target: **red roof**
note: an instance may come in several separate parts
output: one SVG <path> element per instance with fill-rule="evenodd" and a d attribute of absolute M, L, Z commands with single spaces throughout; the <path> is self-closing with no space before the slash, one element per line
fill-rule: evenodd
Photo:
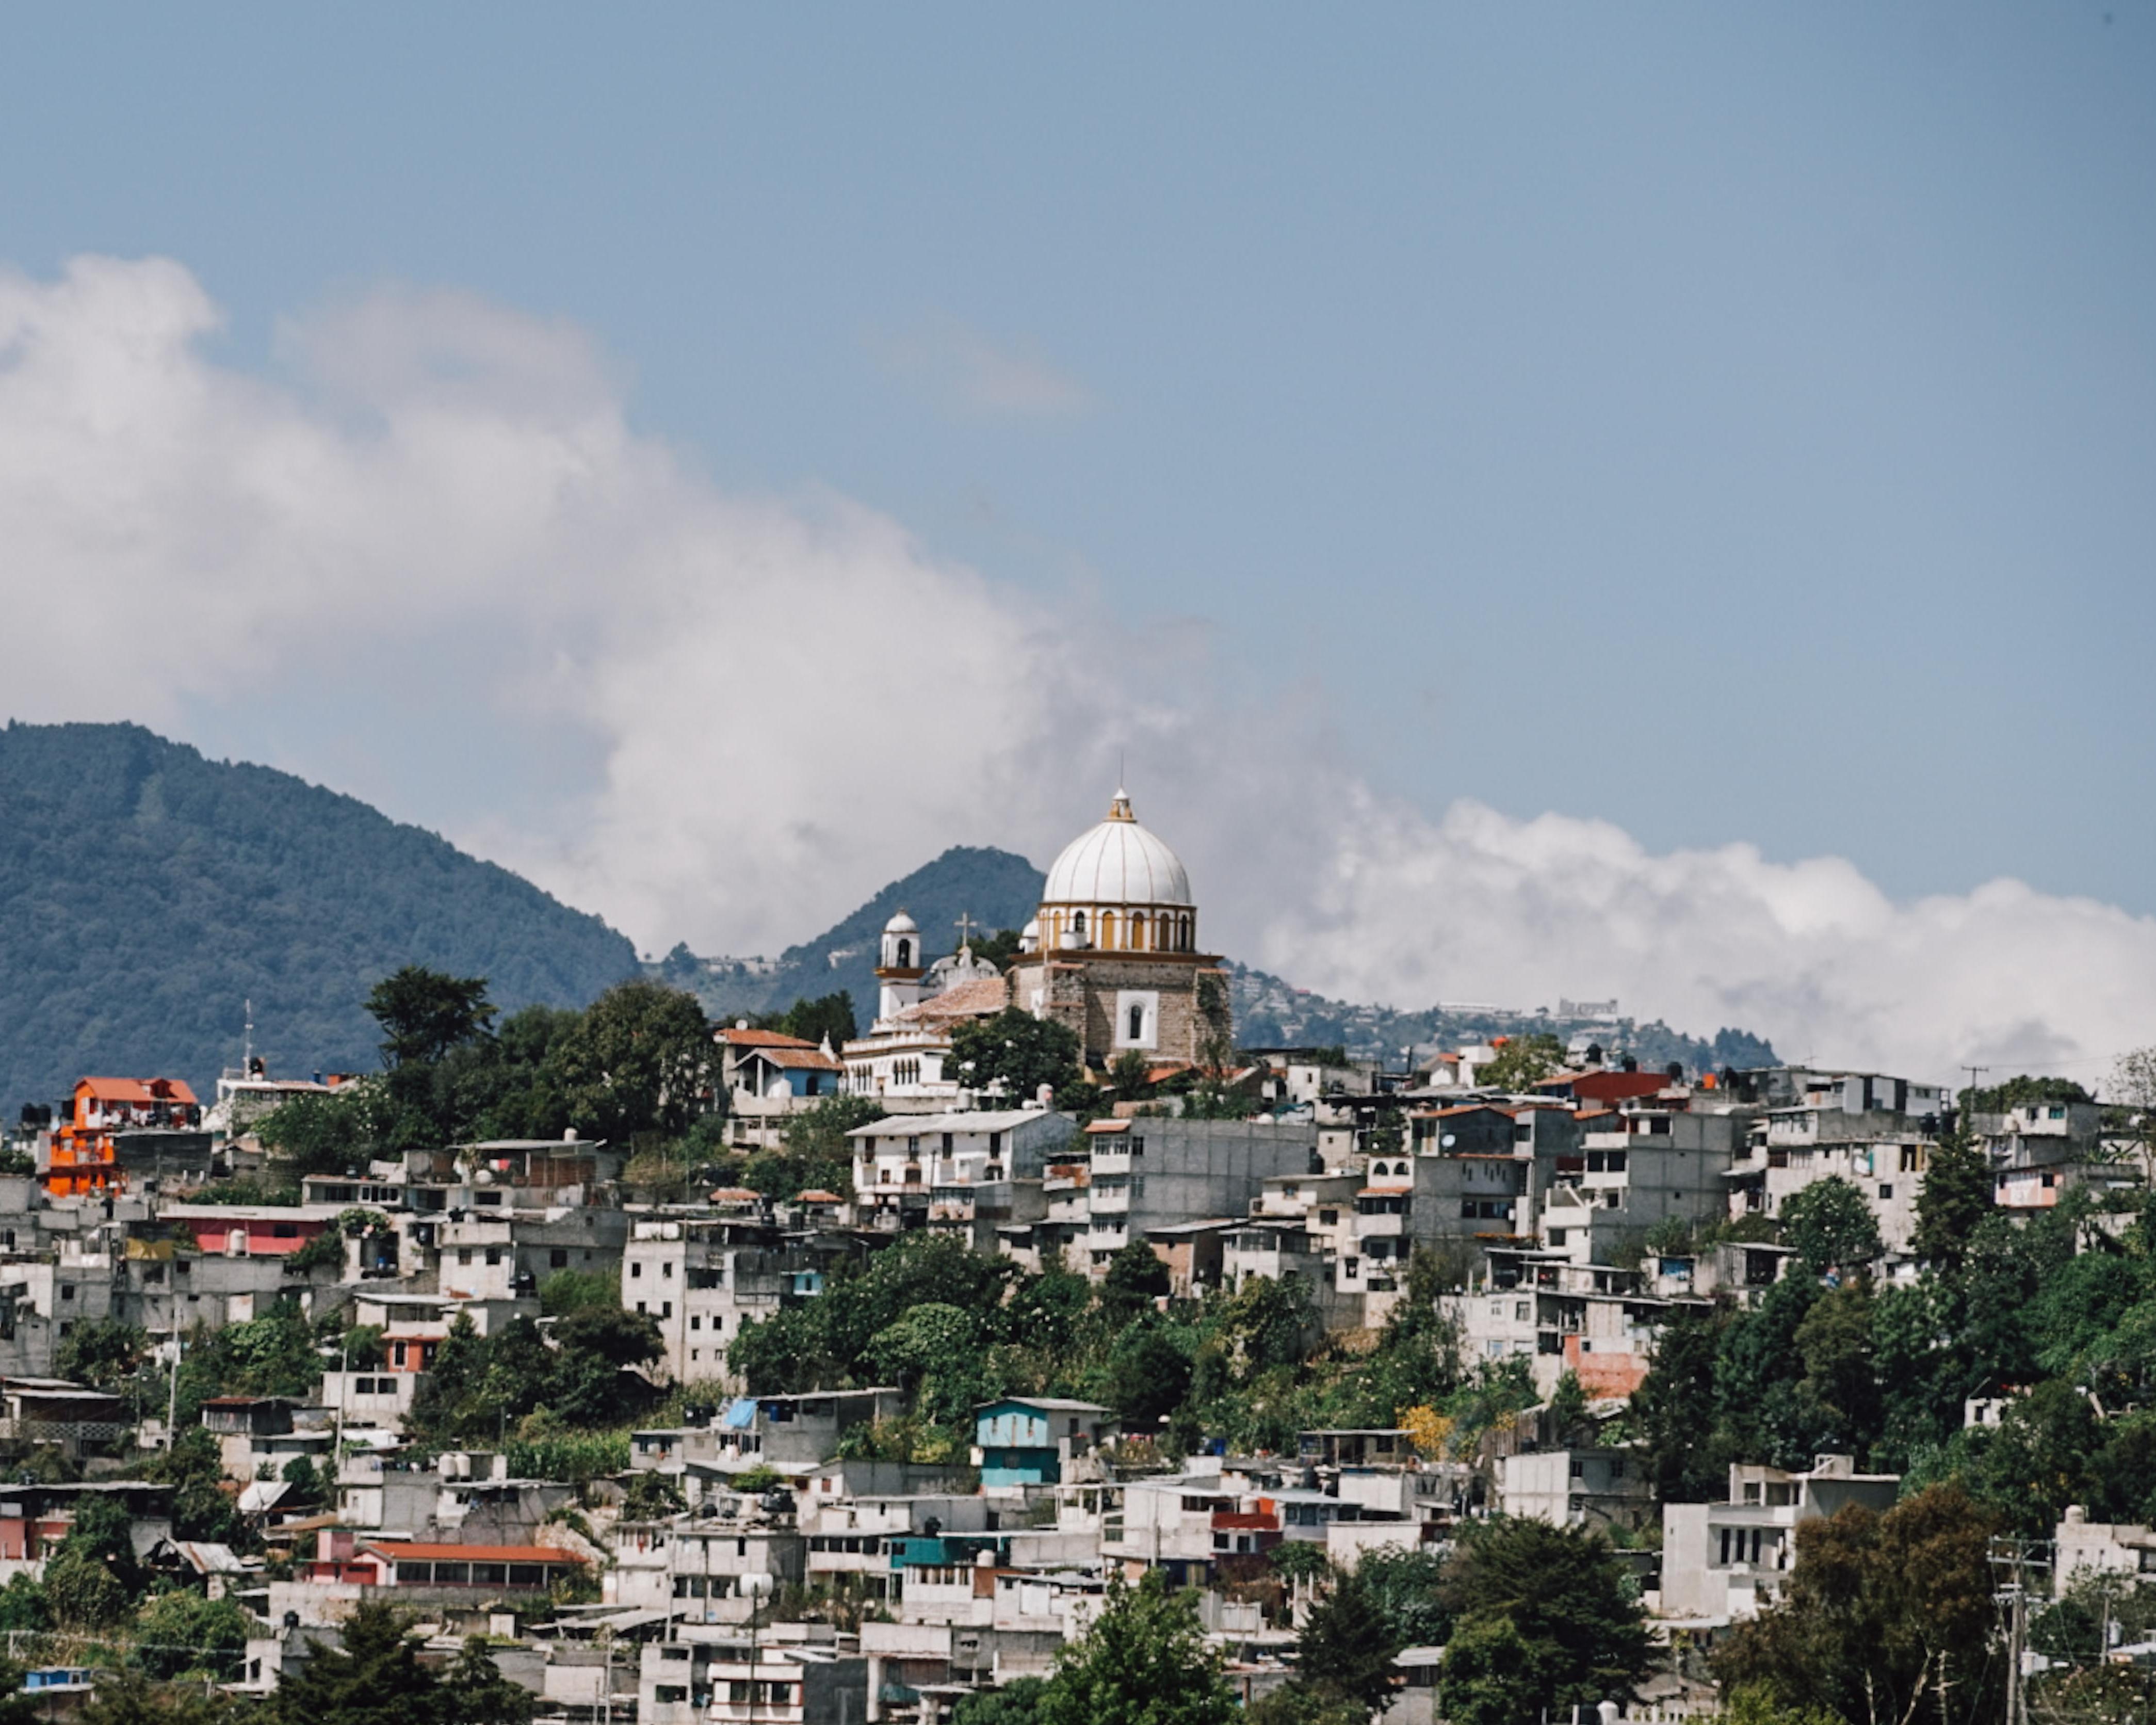
<path fill-rule="evenodd" d="M 78 1081 L 77 1093 L 85 1091 L 100 1101 L 122 1101 L 146 1105 L 162 1103 L 194 1104 L 198 1100 L 184 1080 L 155 1078 L 147 1080 L 111 1077 L 85 1077 Z"/>
<path fill-rule="evenodd" d="M 797 1202 L 816 1204 L 834 1204 L 845 1202 L 839 1194 L 824 1189 L 811 1189 L 797 1194 Z"/>
<path fill-rule="evenodd" d="M 1532 1089 L 1547 1091 L 1568 1087 L 1576 1100 L 1611 1101 L 1654 1095 L 1671 1083 L 1666 1073 L 1651 1071 L 1631 1071 L 1590 1069 L 1582 1071 L 1557 1074 L 1532 1086 Z"/>
<path fill-rule="evenodd" d="M 727 1027 L 720 1029 L 716 1034 L 718 1040 L 736 1047 L 773 1049 L 783 1048 L 814 1050 L 819 1045 L 812 1041 L 768 1030 Z"/>
<path fill-rule="evenodd" d="M 1004 977 L 975 978 L 906 1008 L 896 1015 L 900 1022 L 911 1024 L 973 1017 L 991 1017 L 1010 1005 L 1009 987 Z"/>
<path fill-rule="evenodd" d="M 359 1549 L 397 1560 L 557 1563 L 582 1563 L 586 1560 L 577 1553 L 562 1548 L 540 1547 L 441 1543 L 393 1541 L 362 1542 Z"/>
<path fill-rule="evenodd" d="M 837 1071 L 844 1069 L 835 1058 L 824 1054 L 814 1045 L 804 1045 L 801 1046 L 762 1047 L 753 1050 L 747 1057 L 763 1060 L 783 1069 L 793 1068 Z"/>
<path fill-rule="evenodd" d="M 724 1187 L 712 1189 L 709 1194 L 709 1201 L 734 1203 L 756 1201 L 762 1195 L 752 1189 L 740 1187 Z"/>

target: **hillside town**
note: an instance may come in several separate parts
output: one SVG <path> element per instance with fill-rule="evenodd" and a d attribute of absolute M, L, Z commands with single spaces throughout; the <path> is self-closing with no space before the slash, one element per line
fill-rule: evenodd
<path fill-rule="evenodd" d="M 481 984 L 414 971 L 380 988 L 384 1073 L 286 1075 L 251 1055 L 204 1096 L 176 1076 L 91 1076 L 23 1112 L 0 1189 L 1 1618 L 40 1661 L 28 1679 L 54 1717 L 95 1693 L 128 1635 L 226 1695 L 269 1701 L 368 1643 L 390 1607 L 475 1717 L 649 1725 L 941 1725 L 1019 1717 L 1147 1601 L 1174 1595 L 1230 1698 L 1256 1718 L 1525 1719 L 1553 1704 L 1651 1724 L 1722 1713 L 1744 1681 L 1795 1682 L 1784 1637 L 1820 1594 L 1807 1553 L 1895 1538 L 1913 1512 L 1974 1553 L 1976 1580 L 1907 1604 L 1890 1718 L 1930 1695 L 1995 1718 L 2036 1686 L 2155 1666 L 2156 1479 L 2132 1475 L 2148 1211 L 2151 1101 L 2037 1078 L 1954 1088 L 1939 1076 L 1795 1065 L 1691 1071 L 1580 1030 L 1351 1060 L 1342 1048 L 1245 1046 L 1184 867 L 1122 795 L 1060 855 L 1023 930 L 924 929 L 901 911 L 882 930 L 872 1019 L 716 1024 L 648 983 L 639 1010 L 692 1019 L 682 1054 L 637 1077 L 655 1030 L 574 1064 L 522 1133 L 428 1139 L 416 1121 L 509 1119 L 453 1099 L 512 1057 L 522 1019 L 490 1028 Z M 1585 1631 L 1474 1603 L 1472 1579 L 1510 1550 L 1550 1581 L 1607 1597 L 1610 1653 L 1557 1671 Z M 2078 1305 L 2032 1341 L 2000 1334 L 2071 1288 Z M 2016 1467 L 2070 1426 L 2079 1460 Z"/>

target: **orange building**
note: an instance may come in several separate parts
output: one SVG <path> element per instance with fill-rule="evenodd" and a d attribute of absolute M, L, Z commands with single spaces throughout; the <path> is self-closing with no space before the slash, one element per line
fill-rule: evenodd
<path fill-rule="evenodd" d="M 125 1183 L 119 1165 L 116 1134 L 150 1131 L 199 1131 L 202 1124 L 202 1108 L 188 1085 L 182 1080 L 85 1077 L 76 1082 L 68 1117 L 54 1126 L 45 1186 L 54 1195 L 120 1191 Z"/>

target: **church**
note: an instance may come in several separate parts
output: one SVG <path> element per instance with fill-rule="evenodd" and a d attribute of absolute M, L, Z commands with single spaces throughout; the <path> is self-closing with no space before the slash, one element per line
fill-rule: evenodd
<path fill-rule="evenodd" d="M 1105 819 L 1065 847 L 1047 874 L 1042 899 L 1007 975 L 974 955 L 968 943 L 932 966 L 925 964 L 921 932 L 903 911 L 888 922 L 880 939 L 879 1014 L 868 1034 L 845 1045 L 849 1088 L 857 1094 L 925 1101 L 956 1099 L 957 1076 L 946 1070 L 952 1026 L 965 1019 L 991 1016 L 1011 1005 L 1067 1025 L 1077 1034 L 1086 1066 L 1100 1076 L 1123 1054 L 1138 1053 L 1154 1068 L 1225 1064 L 1233 1042 L 1227 978 L 1217 957 L 1199 950 L 1197 911 L 1186 869 L 1168 845 L 1136 820 L 1127 793 L 1118 788 Z"/>

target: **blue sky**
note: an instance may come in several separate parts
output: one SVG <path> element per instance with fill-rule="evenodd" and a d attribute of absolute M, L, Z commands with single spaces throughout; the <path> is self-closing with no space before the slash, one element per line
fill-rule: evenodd
<path fill-rule="evenodd" d="M 225 314 L 200 350 L 228 373 L 298 392 L 291 328 L 387 288 L 456 290 L 575 332 L 602 356 L 629 425 L 726 495 L 850 499 L 1027 603 L 1203 649 L 1203 668 L 1151 664 L 1148 679 L 1224 681 L 1241 715 L 1291 704 L 1342 774 L 1436 817 L 1455 801 L 1614 822 L 1650 853 L 1747 840 L 1774 861 L 1840 856 L 1897 901 L 2015 875 L 2040 891 L 2156 911 L 2156 693 L 2145 669 L 2156 613 L 2156 13 L 2112 1 L 2051 7 L 1091 8 L 1059 18 L 1007 8 L 47 8 L 13 13 L 0 74 L 0 261 L 44 281 L 82 253 L 177 259 Z M 498 799 L 503 819 L 594 766 L 571 740 L 539 760 L 481 722 L 449 761 L 300 679 L 246 702 L 187 690 L 167 724 L 216 749 L 288 761 L 454 830 L 475 759 L 539 788 Z M 892 618 L 895 652 L 933 653 L 935 617 Z"/>

